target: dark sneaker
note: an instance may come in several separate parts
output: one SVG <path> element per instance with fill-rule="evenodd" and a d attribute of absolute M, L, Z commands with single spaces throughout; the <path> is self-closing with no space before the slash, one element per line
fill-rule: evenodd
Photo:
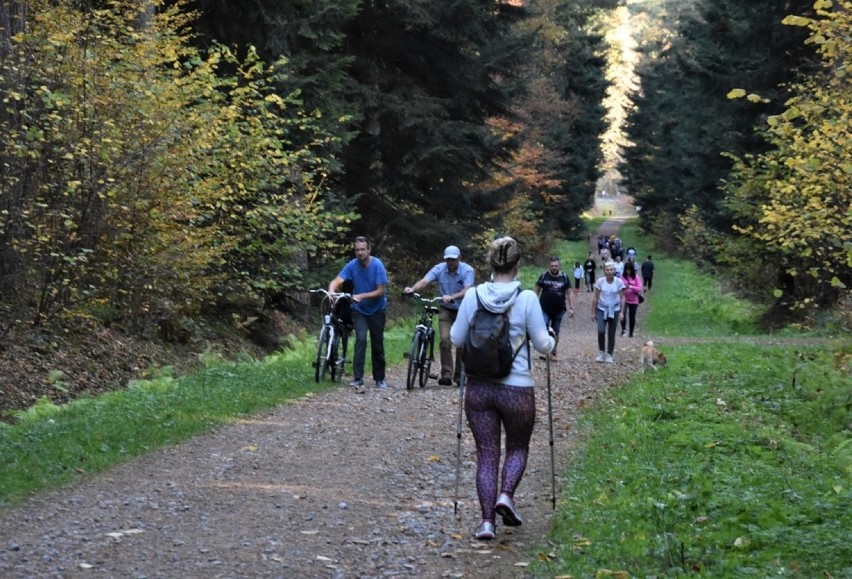
<path fill-rule="evenodd" d="M 354 379 L 349 382 L 349 386 L 358 388 L 363 386 L 365 381 L 361 378 L 356 378 L 358 379 Z"/>
<path fill-rule="evenodd" d="M 442 377 L 438 380 L 438 384 L 442 386 L 447 386 L 452 385 L 452 379 L 448 377 Z"/>
<path fill-rule="evenodd" d="M 496 535 L 494 522 L 486 521 L 482 521 L 475 533 L 475 538 L 478 540 L 490 540 L 494 539 Z"/>
<path fill-rule="evenodd" d="M 498 498 L 494 511 L 502 517 L 504 525 L 509 526 L 518 526 L 522 525 L 522 520 L 516 510 L 512 499 L 505 493 L 501 493 Z"/>

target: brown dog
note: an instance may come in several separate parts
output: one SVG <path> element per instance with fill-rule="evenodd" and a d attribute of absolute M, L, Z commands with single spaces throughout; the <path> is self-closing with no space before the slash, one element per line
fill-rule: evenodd
<path fill-rule="evenodd" d="M 667 359 L 665 354 L 654 347 L 653 341 L 648 340 L 641 349 L 641 364 L 643 373 L 648 367 L 658 370 L 657 365 L 663 366 L 667 366 Z"/>

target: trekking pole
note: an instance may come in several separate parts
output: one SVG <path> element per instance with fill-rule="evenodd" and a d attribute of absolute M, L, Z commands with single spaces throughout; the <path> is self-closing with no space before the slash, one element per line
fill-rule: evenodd
<path fill-rule="evenodd" d="M 460 374 L 459 393 L 459 411 L 457 425 L 457 458 L 455 476 L 454 515 L 457 515 L 461 461 L 461 448 L 462 426 L 462 416 L 464 401 L 464 393 L 466 382 L 466 374 L 463 363 Z"/>
<path fill-rule="evenodd" d="M 552 507 L 555 511 L 556 499 L 555 464 L 554 449 L 553 420 L 551 382 L 551 357 L 548 353 L 546 360 L 547 374 L 548 418 L 549 416 L 549 441 L 550 451 L 551 473 L 551 499 Z"/>

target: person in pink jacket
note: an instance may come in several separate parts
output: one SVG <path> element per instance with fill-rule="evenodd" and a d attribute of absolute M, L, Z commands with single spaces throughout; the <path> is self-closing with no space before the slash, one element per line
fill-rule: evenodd
<path fill-rule="evenodd" d="M 628 261 L 624 266 L 624 271 L 621 278 L 625 286 L 624 299 L 626 310 L 622 315 L 621 320 L 621 336 L 624 336 L 627 330 L 627 325 L 629 320 L 629 337 L 633 337 L 637 310 L 643 290 L 643 282 L 640 276 L 637 275 L 634 262 Z"/>

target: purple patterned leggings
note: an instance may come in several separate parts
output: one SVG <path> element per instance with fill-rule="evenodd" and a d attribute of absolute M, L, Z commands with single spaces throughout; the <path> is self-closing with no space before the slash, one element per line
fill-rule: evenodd
<path fill-rule="evenodd" d="M 536 412 L 534 388 L 530 387 L 516 387 L 471 378 L 467 381 L 464 406 L 469 426 L 473 434 L 477 451 L 477 466 L 476 485 L 483 519 L 494 522 L 495 516 L 494 508 L 498 495 L 498 476 L 501 448 L 501 426 L 506 430 L 506 457 L 503 465 L 501 491 L 512 497 L 524 473 L 528 457 L 530 440 L 533 432 Z"/>

